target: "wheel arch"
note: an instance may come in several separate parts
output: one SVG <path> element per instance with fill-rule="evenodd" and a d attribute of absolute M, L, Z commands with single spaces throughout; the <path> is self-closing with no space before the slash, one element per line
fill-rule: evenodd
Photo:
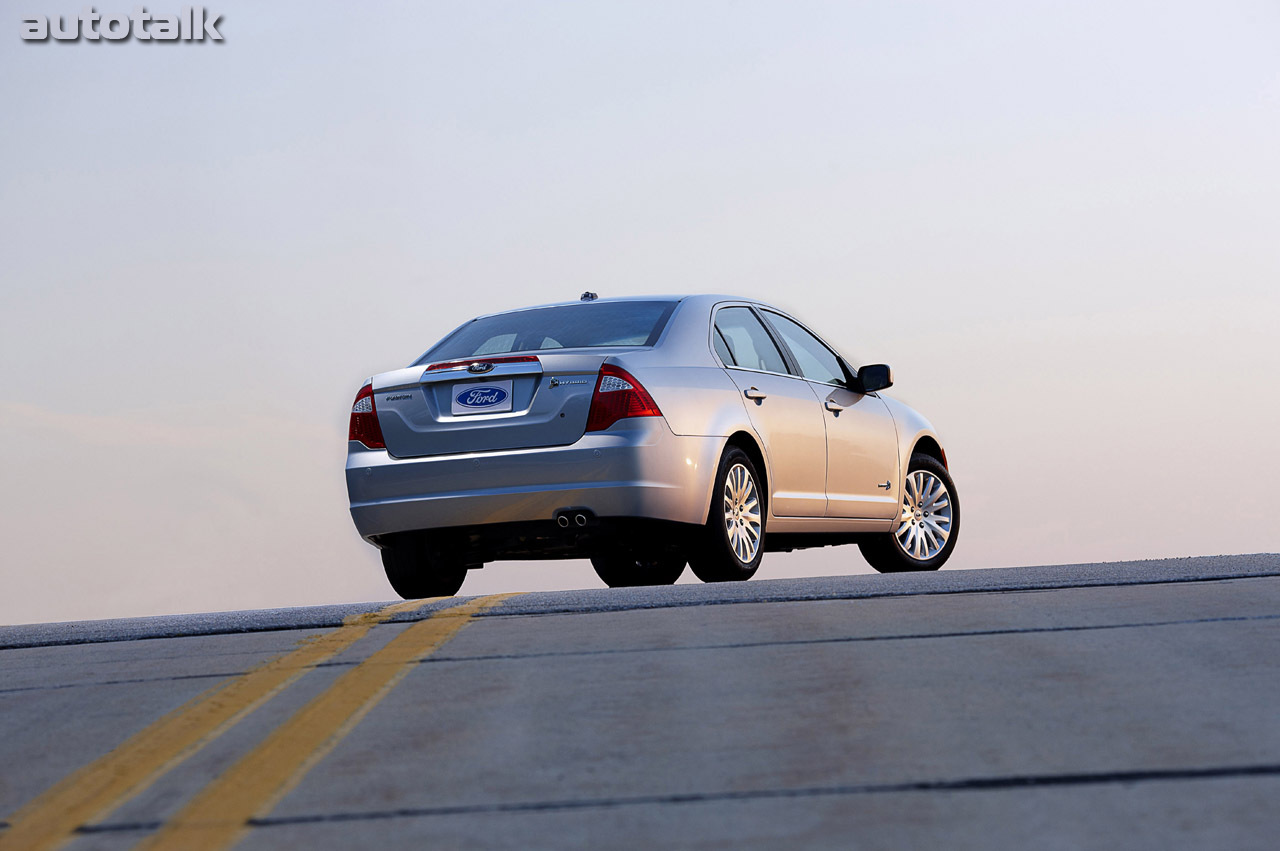
<path fill-rule="evenodd" d="M 917 437 L 906 460 L 909 465 L 910 455 L 923 454 L 935 459 L 945 468 L 949 469 L 945 452 L 936 437 L 927 433 Z"/>
<path fill-rule="evenodd" d="M 769 489 L 771 479 L 766 458 L 757 437 L 753 434 L 744 430 L 737 430 L 727 437 L 720 457 L 732 447 L 737 447 L 746 453 L 756 467 L 761 479 L 761 491 L 766 501 L 766 516 L 771 507 L 771 493 Z M 711 506 L 714 501 L 716 494 L 712 492 L 707 507 L 707 517 L 710 517 Z"/>

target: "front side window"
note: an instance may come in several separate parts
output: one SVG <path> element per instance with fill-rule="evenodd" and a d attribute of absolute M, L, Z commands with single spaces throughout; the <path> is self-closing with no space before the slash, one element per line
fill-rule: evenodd
<path fill-rule="evenodd" d="M 846 376 L 838 357 L 818 339 L 797 323 L 787 317 L 768 311 L 767 317 L 793 354 L 804 377 L 811 381 L 839 386 L 847 386 Z"/>
<path fill-rule="evenodd" d="M 716 337 L 721 339 L 716 345 L 717 352 L 727 366 L 737 366 L 742 368 L 784 374 L 789 373 L 781 353 L 756 315 L 748 307 L 725 307 L 717 312 L 715 322 Z M 725 358 L 726 349 L 731 360 Z"/>

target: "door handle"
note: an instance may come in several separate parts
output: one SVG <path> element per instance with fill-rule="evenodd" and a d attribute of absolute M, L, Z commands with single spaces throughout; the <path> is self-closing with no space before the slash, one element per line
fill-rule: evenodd
<path fill-rule="evenodd" d="M 767 398 L 767 394 L 752 386 L 744 391 L 744 395 L 745 397 L 754 401 L 759 405 L 763 400 Z"/>
<path fill-rule="evenodd" d="M 840 405 L 829 399 L 825 403 L 825 409 L 838 416 L 840 412 L 844 410 L 844 406 Z"/>

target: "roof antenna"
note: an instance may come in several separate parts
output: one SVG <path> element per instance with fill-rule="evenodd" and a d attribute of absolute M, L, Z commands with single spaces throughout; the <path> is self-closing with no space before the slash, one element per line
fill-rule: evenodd
<path fill-rule="evenodd" d="M 598 299 L 598 294 L 593 292 L 588 291 L 583 293 L 580 297 L 580 301 L 593 301 Z"/>

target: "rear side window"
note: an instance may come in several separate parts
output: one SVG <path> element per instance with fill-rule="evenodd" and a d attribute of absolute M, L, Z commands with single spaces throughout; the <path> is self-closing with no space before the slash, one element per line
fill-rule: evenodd
<path fill-rule="evenodd" d="M 716 337 L 725 345 L 723 350 L 717 343 L 717 352 L 726 365 L 784 374 L 788 373 L 783 357 L 766 330 L 754 313 L 748 307 L 727 307 L 717 311 L 715 323 Z M 728 351 L 730 359 L 725 359 L 724 350 Z"/>
<path fill-rule="evenodd" d="M 818 339 L 797 323 L 782 315 L 769 311 L 765 313 L 793 355 L 804 377 L 812 381 L 846 387 L 846 377 L 838 357 Z"/>
<path fill-rule="evenodd" d="M 627 301 L 623 302 L 591 302 L 526 310 L 479 318 L 460 328 L 419 359 L 415 364 L 528 351 L 569 348 L 587 348 L 621 346 L 653 346 L 660 336 L 677 303 L 673 301 Z"/>
<path fill-rule="evenodd" d="M 713 344 L 716 352 L 722 362 L 727 366 L 736 366 L 737 362 L 733 355 L 723 334 L 718 327 L 713 330 Z"/>

